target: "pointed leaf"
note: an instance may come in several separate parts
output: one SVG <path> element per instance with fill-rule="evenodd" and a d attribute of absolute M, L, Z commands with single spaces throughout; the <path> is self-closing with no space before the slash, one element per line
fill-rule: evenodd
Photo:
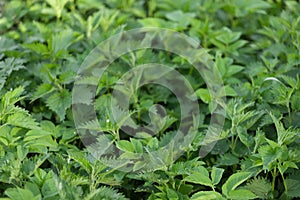
<path fill-rule="evenodd" d="M 251 177 L 252 173 L 248 172 L 239 172 L 230 176 L 227 181 L 226 181 L 222 187 L 222 193 L 229 197 L 229 192 L 235 190 L 238 186 Z"/>

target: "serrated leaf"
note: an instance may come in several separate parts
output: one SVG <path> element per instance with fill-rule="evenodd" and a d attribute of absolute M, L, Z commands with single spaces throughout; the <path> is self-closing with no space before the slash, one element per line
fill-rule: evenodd
<path fill-rule="evenodd" d="M 268 199 L 269 195 L 270 196 L 272 188 L 271 184 L 267 179 L 260 177 L 256 178 L 256 176 L 253 180 L 249 181 L 245 187 L 247 189 L 254 193 L 259 198 L 264 199 Z"/>
<path fill-rule="evenodd" d="M 242 200 L 255 199 L 258 197 L 250 191 L 248 190 L 243 189 L 239 189 L 237 190 L 233 190 L 229 192 L 228 198 L 233 199 Z"/>
<path fill-rule="evenodd" d="M 25 61 L 24 59 L 9 57 L 10 58 L 6 58 L 4 61 L 0 61 L 0 88 L 1 90 L 6 81 L 7 77 L 9 77 L 13 71 L 17 71 L 21 69 L 24 69 L 25 67 L 24 65 Z"/>
<path fill-rule="evenodd" d="M 55 198 L 58 193 L 59 188 L 58 188 L 56 183 L 54 179 L 52 178 L 45 180 L 45 182 L 44 182 L 42 187 L 41 190 L 42 193 L 44 198 Z"/>
<path fill-rule="evenodd" d="M 46 105 L 59 116 L 60 121 L 63 121 L 65 118 L 66 110 L 71 106 L 72 100 L 71 95 L 69 91 L 65 89 L 62 90 L 62 91 L 52 94 L 46 101 Z"/>
<path fill-rule="evenodd" d="M 95 190 L 90 192 L 84 199 L 85 200 L 97 200 L 101 199 L 110 200 L 128 200 L 128 198 L 124 198 L 126 197 L 120 193 L 119 193 L 114 189 L 103 186 L 101 186 L 101 187 Z"/>
<path fill-rule="evenodd" d="M 258 150 L 259 153 L 262 158 L 263 164 L 263 169 L 266 169 L 271 170 L 273 165 L 276 161 L 279 157 L 280 159 L 281 152 L 280 147 L 272 147 L 268 145 L 263 145 L 265 146 L 261 146 Z"/>
<path fill-rule="evenodd" d="M 77 33 L 69 29 L 64 29 L 66 30 L 61 31 L 58 33 L 54 33 L 51 38 L 49 42 L 50 46 L 51 44 L 51 49 L 56 57 L 59 57 L 59 54 L 62 52 L 66 52 L 66 51 L 71 44 L 75 41 Z M 52 1 L 56 1 L 60 2 L 60 0 L 49 0 Z M 62 0 L 65 1 L 69 1 L 67 0 Z"/>
<path fill-rule="evenodd" d="M 59 79 L 62 84 L 68 84 L 75 80 L 76 74 L 76 73 L 70 70 L 65 72 L 61 74 L 60 73 Z"/>
<path fill-rule="evenodd" d="M 89 173 L 91 173 L 92 167 L 90 162 L 86 157 L 84 153 L 80 151 L 72 150 L 71 149 L 67 151 L 69 156 L 74 160 L 81 165 L 81 167 L 87 171 Z"/>
<path fill-rule="evenodd" d="M 40 43 L 33 43 L 29 44 L 26 44 L 22 45 L 23 47 L 31 50 L 37 53 L 37 54 L 46 55 L 44 54 L 49 54 L 49 50 L 47 46 L 47 45 Z"/>
<path fill-rule="evenodd" d="M 286 183 L 288 190 L 287 192 L 287 196 L 294 198 L 300 197 L 300 189 L 299 191 L 300 185 L 300 180 L 292 179 L 286 179 Z"/>
<path fill-rule="evenodd" d="M 16 46 L 14 40 L 8 38 L 4 36 L 0 36 L 0 53 L 3 52 L 7 51 L 11 51 L 17 48 L 17 44 Z"/>
<path fill-rule="evenodd" d="M 24 139 L 25 142 L 28 141 L 34 140 L 40 138 L 48 136 L 52 135 L 50 134 L 52 133 L 47 131 L 41 130 L 31 130 L 27 132 Z"/>
<path fill-rule="evenodd" d="M 26 114 L 22 113 L 16 113 L 14 114 L 9 116 L 7 120 L 7 123 L 11 125 L 12 125 L 29 129 L 39 129 L 38 124 L 32 117 Z"/>
<path fill-rule="evenodd" d="M 56 150 L 58 145 L 56 141 L 49 135 L 47 136 L 40 137 L 38 138 L 33 140 L 28 138 L 28 141 L 25 142 L 26 146 L 34 151 L 37 149 L 39 149 L 39 153 L 43 152 L 44 151 L 40 149 L 44 149 L 45 147 L 49 147 L 53 149 L 51 150 Z"/>
<path fill-rule="evenodd" d="M 44 96 L 50 93 L 56 89 L 50 84 L 44 83 L 38 87 L 34 93 L 32 97 L 32 101 L 36 101 L 35 100 Z"/>

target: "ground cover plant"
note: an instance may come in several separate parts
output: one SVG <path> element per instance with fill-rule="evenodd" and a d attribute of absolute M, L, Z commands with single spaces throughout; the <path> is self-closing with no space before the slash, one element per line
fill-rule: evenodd
<path fill-rule="evenodd" d="M 194 199 L 300 199 L 300 193 L 300 42 L 300 2 L 295 0 L 214 0 L 210 1 L 200 0 L 56 0 L 3 0 L 0 4 L 0 200 L 30 199 L 34 200 L 81 199 L 87 200 L 98 199 Z M 201 45 L 203 51 L 213 62 L 222 80 L 225 92 L 218 95 L 227 97 L 220 105 L 226 112 L 218 113 L 225 119 L 221 130 L 209 139 L 216 145 L 203 156 L 198 152 L 205 144 L 205 136 L 216 108 L 215 97 L 208 88 L 206 79 L 184 58 L 173 53 L 156 49 L 140 49 L 120 56 L 111 63 L 98 81 L 90 77 L 80 81 L 96 86 L 93 104 L 98 121 L 89 120 L 76 126 L 74 111 L 76 102 L 86 102 L 90 100 L 85 95 L 72 97 L 76 78 L 81 65 L 95 47 L 113 35 L 134 29 L 147 27 L 167 28 L 185 34 Z M 181 74 L 195 93 L 200 111 L 198 117 L 188 119 L 197 124 L 191 143 L 182 149 L 184 153 L 173 160 L 174 152 L 160 150 L 167 144 L 173 145 L 172 150 L 182 147 L 173 141 L 183 114 L 177 97 L 168 88 L 155 84 L 139 85 L 143 78 L 129 75 L 124 77 L 133 91 L 129 99 L 128 113 L 120 106 L 115 106 L 119 120 L 116 124 L 110 104 L 115 87 L 127 72 L 148 63 L 157 63 L 167 65 Z M 79 129 L 92 129 L 106 133 L 93 142 L 105 151 L 113 148 L 123 158 L 127 158 L 135 162 L 124 163 L 112 155 L 98 159 L 91 153 L 78 134 Z M 152 124 L 151 134 L 143 129 L 129 135 L 121 128 L 129 117 L 138 125 Z M 147 171 L 147 164 L 135 155 L 147 153 L 155 169 Z M 158 151 L 171 160 L 164 160 L 159 155 L 151 156 L 153 151 Z M 133 133 L 134 128 L 126 128 Z M 151 72 L 157 76 L 159 72 Z"/>

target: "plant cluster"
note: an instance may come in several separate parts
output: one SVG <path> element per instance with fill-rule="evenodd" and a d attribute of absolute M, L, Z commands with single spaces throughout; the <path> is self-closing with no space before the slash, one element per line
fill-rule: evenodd
<path fill-rule="evenodd" d="M 204 199 L 300 199 L 300 67 L 300 3 L 296 0 L 196 0 L 29 0 L 3 0 L 0 5 L 0 200 L 30 199 L 34 200 L 81 199 L 85 200 L 102 199 L 168 199 L 172 200 L 185 199 L 199 200 Z M 135 89 L 138 76 L 130 86 L 136 91 L 130 100 L 129 112 L 125 112 L 120 108 L 118 117 L 126 119 L 130 117 L 138 124 L 144 125 L 151 121 L 156 122 L 154 130 L 155 136 L 151 137 L 145 132 L 138 132 L 136 137 L 130 137 L 121 130 L 122 123 L 115 123 L 109 108 L 113 88 L 120 77 L 130 69 L 146 63 L 161 63 L 172 67 L 186 77 L 197 96 L 200 110 L 199 125 L 195 138 L 181 157 L 172 164 L 153 171 L 143 171 L 144 163 L 136 162 L 131 172 L 125 172 L 105 165 L 106 159 L 95 159 L 85 147 L 77 134 L 72 114 L 72 90 L 78 69 L 85 58 L 98 44 L 116 33 L 137 28 L 152 26 L 172 29 L 185 34 L 198 41 L 214 62 L 223 80 L 226 94 L 224 126 L 222 132 L 210 140 L 217 143 L 207 156 L 200 158 L 199 154 L 215 105 L 204 80 L 189 63 L 178 55 L 162 51 L 148 49 L 135 51 L 122 56 L 110 65 L 105 74 L 98 82 L 94 104 L 99 122 L 84 123 L 81 127 L 100 127 L 125 157 L 132 157 L 132 153 L 150 152 L 159 149 L 172 141 L 180 122 L 180 106 L 174 94 L 166 88 L 150 84 Z M 164 105 L 163 109 L 152 106 L 157 104 Z M 163 120 L 154 120 L 159 115 L 163 116 Z M 158 158 L 153 158 L 155 162 L 165 162 Z"/>

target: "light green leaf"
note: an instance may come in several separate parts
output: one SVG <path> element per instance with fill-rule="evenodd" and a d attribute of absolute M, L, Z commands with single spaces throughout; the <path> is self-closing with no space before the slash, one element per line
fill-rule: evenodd
<path fill-rule="evenodd" d="M 212 183 L 213 185 L 217 185 L 220 181 L 222 177 L 224 170 L 225 169 L 213 167 L 212 170 L 211 175 Z"/>
<path fill-rule="evenodd" d="M 121 141 L 116 142 L 116 146 L 121 150 L 125 151 L 126 152 L 135 152 L 135 148 L 133 144 L 128 141 L 124 140 L 119 140 Z"/>
<path fill-rule="evenodd" d="M 10 188 L 6 190 L 5 193 L 11 200 L 41 200 L 41 195 L 34 196 L 30 190 L 23 189 L 19 188 Z"/>
<path fill-rule="evenodd" d="M 205 89 L 201 88 L 199 89 L 195 92 L 198 97 L 200 97 L 200 98 L 203 102 L 207 104 L 211 101 L 211 97 L 209 92 L 208 89 Z"/>
<path fill-rule="evenodd" d="M 43 55 L 48 54 L 50 53 L 48 48 L 45 44 L 39 43 L 33 43 L 29 44 L 26 44 L 22 45 L 23 47 L 31 50 L 37 53 L 38 54 L 39 54 Z"/>
<path fill-rule="evenodd" d="M 227 85 L 224 87 L 225 89 L 226 96 L 230 96 L 234 97 L 238 95 L 237 94 L 236 92 L 231 86 Z"/>
<path fill-rule="evenodd" d="M 201 173 L 197 172 L 193 172 L 193 173 L 185 178 L 184 177 L 184 181 L 190 182 L 192 183 L 199 184 L 207 186 L 213 187 L 213 184 L 209 177 Z"/>
<path fill-rule="evenodd" d="M 38 124 L 30 115 L 23 113 L 16 113 L 14 114 L 9 116 L 7 120 L 7 123 L 11 125 L 12 125 L 29 129 L 39 129 Z"/>
<path fill-rule="evenodd" d="M 238 186 L 251 177 L 252 173 L 248 172 L 239 172 L 230 176 L 227 181 L 226 181 L 222 187 L 222 193 L 228 197 L 229 197 L 229 192 L 235 190 Z"/>
<path fill-rule="evenodd" d="M 220 193 L 212 191 L 202 191 L 195 193 L 191 198 L 191 200 L 225 200 Z"/>
<path fill-rule="evenodd" d="M 226 73 L 226 77 L 229 77 L 243 70 L 244 68 L 244 67 L 237 65 L 231 65 L 227 68 Z"/>
<path fill-rule="evenodd" d="M 255 194 L 248 190 L 242 189 L 238 189 L 240 190 L 234 190 L 229 192 L 229 194 L 228 198 L 233 199 L 242 200 L 255 199 L 258 197 Z"/>

